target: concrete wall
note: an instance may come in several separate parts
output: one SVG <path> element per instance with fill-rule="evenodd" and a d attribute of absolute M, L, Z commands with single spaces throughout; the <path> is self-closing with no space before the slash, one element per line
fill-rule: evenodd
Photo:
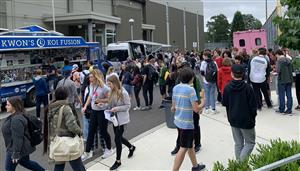
<path fill-rule="evenodd" d="M 173 8 L 169 8 L 169 14 L 170 32 L 170 44 L 176 46 L 177 46 L 182 49 L 184 48 L 184 37 L 183 16 L 183 11 L 178 9 Z"/>
<path fill-rule="evenodd" d="M 142 39 L 142 27 L 141 29 L 142 21 L 142 8 L 141 4 L 135 3 L 128 1 L 117 1 L 114 7 L 114 16 L 120 17 L 121 19 L 121 24 L 118 24 L 116 28 L 116 41 L 124 41 L 131 40 L 131 32 L 130 28 L 129 19 L 132 18 L 134 19 L 133 30 L 133 39 L 135 40 Z"/>
<path fill-rule="evenodd" d="M 95 12 L 107 15 L 112 15 L 112 0 L 94 0 L 94 12 Z"/>
<path fill-rule="evenodd" d="M 147 1 L 146 4 L 146 18 L 145 20 L 146 24 L 151 24 L 156 26 L 156 29 L 155 29 L 153 34 L 154 42 L 165 43 L 166 45 L 167 41 L 166 20 L 166 10 L 165 6 L 160 4 L 149 1 Z"/>
<path fill-rule="evenodd" d="M 186 12 L 186 28 L 187 44 L 187 49 L 193 49 L 193 42 L 197 42 L 197 15 L 192 13 Z"/>
<path fill-rule="evenodd" d="M 14 11 L 11 10 L 11 1 L 6 1 L 7 16 L 8 15 L 9 16 L 13 15 L 15 19 L 15 22 L 12 21 L 11 17 L 7 17 L 7 26 L 8 28 L 12 28 L 12 26 L 18 27 L 30 25 L 39 25 L 44 27 L 50 29 L 48 26 L 43 23 L 42 18 L 45 15 L 51 15 L 52 17 L 52 6 L 51 1 L 47 0 L 40 0 L 38 1 L 15 1 L 14 10 L 13 8 Z M 63 1 L 55 1 L 55 13 L 57 14 L 66 13 L 67 8 L 67 4 L 65 0 L 61 0 Z"/>

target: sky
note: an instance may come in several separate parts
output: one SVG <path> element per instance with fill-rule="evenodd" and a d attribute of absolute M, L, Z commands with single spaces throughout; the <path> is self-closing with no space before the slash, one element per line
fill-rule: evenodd
<path fill-rule="evenodd" d="M 206 25 L 207 21 L 213 16 L 220 14 L 224 14 L 227 18 L 230 23 L 231 23 L 235 12 L 238 10 L 242 12 L 242 14 L 252 14 L 255 18 L 259 19 L 262 23 L 263 25 L 266 20 L 265 4 L 266 0 L 202 0 L 204 7 L 204 23 L 205 31 L 207 30 Z M 275 8 L 276 4 L 276 0 L 267 0 L 268 4 L 268 16 L 272 13 Z"/>

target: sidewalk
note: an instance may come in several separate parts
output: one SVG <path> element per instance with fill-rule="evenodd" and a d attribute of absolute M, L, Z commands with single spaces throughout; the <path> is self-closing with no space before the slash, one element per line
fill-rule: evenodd
<path fill-rule="evenodd" d="M 174 160 L 175 156 L 171 156 L 170 152 L 174 149 L 177 133 L 176 129 L 168 129 L 165 124 L 156 127 L 131 140 L 137 148 L 132 159 L 127 159 L 128 149 L 124 147 L 122 154 L 122 164 L 118 170 L 172 170 Z M 231 128 L 227 120 L 225 113 L 225 108 L 220 105 L 217 105 L 217 109 L 221 113 L 214 115 L 201 115 L 200 119 L 201 133 L 201 138 L 202 147 L 200 151 L 197 155 L 198 162 L 202 162 L 207 166 L 207 170 L 212 170 L 214 162 L 219 161 L 222 163 L 226 164 L 229 159 L 234 159 L 234 144 L 231 132 Z M 284 140 L 300 140 L 300 112 L 293 110 L 293 115 L 282 115 L 278 114 L 272 109 L 263 108 L 262 112 L 258 112 L 258 115 L 256 119 L 256 143 L 268 143 L 270 139 L 280 138 Z M 88 171 L 92 171 L 109 170 L 109 167 L 114 163 L 116 155 L 103 160 L 99 158 L 87 164 Z M 181 170 L 191 170 L 191 164 L 187 155 L 181 167 Z M 273 101 L 275 101 L 275 96 L 272 96 Z M 296 104 L 296 100 L 294 97 L 294 104 Z"/>

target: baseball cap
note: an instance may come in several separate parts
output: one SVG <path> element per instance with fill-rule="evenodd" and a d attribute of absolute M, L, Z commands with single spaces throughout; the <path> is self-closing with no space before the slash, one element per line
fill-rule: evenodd
<path fill-rule="evenodd" d="M 231 68 L 232 72 L 238 74 L 243 74 L 245 71 L 244 67 L 241 65 L 237 64 L 233 64 Z"/>
<path fill-rule="evenodd" d="M 78 69 L 80 67 L 76 64 L 75 63 L 72 67 L 73 71 L 75 69 Z"/>

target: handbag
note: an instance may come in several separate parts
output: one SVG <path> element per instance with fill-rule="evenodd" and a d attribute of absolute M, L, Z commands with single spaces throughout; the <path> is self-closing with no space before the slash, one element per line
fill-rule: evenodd
<path fill-rule="evenodd" d="M 51 139 L 49 153 L 49 158 L 55 161 L 71 161 L 77 159 L 83 154 L 84 150 L 84 145 L 83 138 L 77 135 L 74 137 L 58 136 L 58 131 L 61 126 L 63 109 L 66 106 L 64 105 L 59 109 L 59 113 L 57 126 L 56 131 L 56 135 L 52 141 Z"/>

